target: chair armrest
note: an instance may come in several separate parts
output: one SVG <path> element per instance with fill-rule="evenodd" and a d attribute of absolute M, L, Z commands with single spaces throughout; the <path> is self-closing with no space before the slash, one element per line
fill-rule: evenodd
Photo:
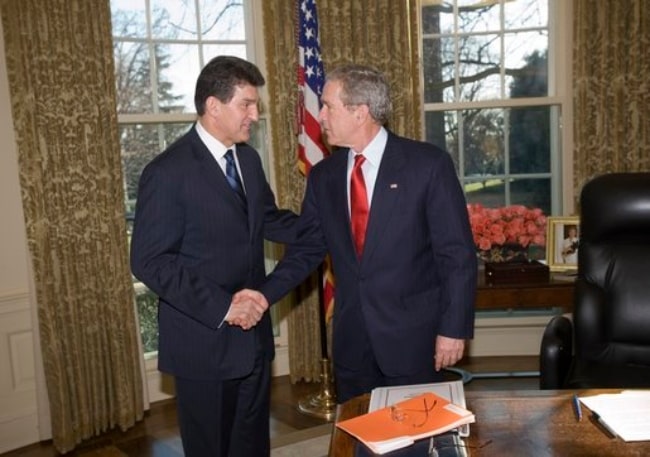
<path fill-rule="evenodd" d="M 573 345 L 573 330 L 572 323 L 567 317 L 559 315 L 552 318 L 547 325 L 543 334 L 540 351 L 540 389 L 563 389 L 572 359 Z"/>

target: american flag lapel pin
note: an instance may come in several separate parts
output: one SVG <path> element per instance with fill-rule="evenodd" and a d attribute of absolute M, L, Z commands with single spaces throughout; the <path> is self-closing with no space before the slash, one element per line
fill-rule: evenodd
<path fill-rule="evenodd" d="M 393 183 L 389 185 L 390 189 L 396 189 L 398 188 L 398 184 L 397 183 Z"/>

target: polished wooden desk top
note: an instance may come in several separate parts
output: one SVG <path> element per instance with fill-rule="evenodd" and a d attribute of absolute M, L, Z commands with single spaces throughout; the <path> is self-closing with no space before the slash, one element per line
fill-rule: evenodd
<path fill-rule="evenodd" d="M 486 284 L 485 280 L 484 271 L 480 270 L 475 308 L 479 310 L 515 309 L 536 308 L 554 306 L 561 307 L 564 312 L 571 312 L 573 308 L 573 298 L 575 285 L 574 281 L 551 274 L 549 281 L 538 283 Z"/>
<path fill-rule="evenodd" d="M 470 437 L 465 439 L 469 457 L 498 456 L 556 456 L 560 457 L 596 456 L 601 457 L 650 456 L 650 442 L 625 442 L 619 438 L 614 438 L 594 422 L 588 409 L 583 407 L 583 420 L 577 421 L 572 402 L 573 393 L 583 395 L 605 391 L 534 391 L 466 391 L 467 407 L 476 415 L 476 423 L 470 425 Z M 352 457 L 357 443 L 356 439 L 334 426 L 329 453 L 330 457 Z M 354 417 L 367 411 L 369 395 L 363 395 L 338 406 L 336 421 Z"/>

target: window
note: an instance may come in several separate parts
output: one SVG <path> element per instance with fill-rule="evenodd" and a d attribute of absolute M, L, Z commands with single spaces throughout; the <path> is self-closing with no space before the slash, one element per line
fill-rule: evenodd
<path fill-rule="evenodd" d="M 253 44 L 254 30 L 254 14 L 252 0 L 111 0 L 112 23 L 119 130 L 129 235 L 131 231 L 139 178 L 144 167 L 149 161 L 190 128 L 196 117 L 193 99 L 196 78 L 206 62 L 216 55 L 229 54 L 256 61 Z M 144 352 L 155 355 L 158 340 L 157 323 L 157 297 L 134 277 Z M 261 113 L 259 122 L 252 134 L 251 142 L 260 153 L 267 171 L 269 159 L 265 138 L 267 121 Z M 267 266 L 273 266 L 270 258 Z M 275 326 L 276 336 L 280 329 Z"/>
<path fill-rule="evenodd" d="M 421 0 L 421 22 L 425 139 L 444 148 L 452 154 L 468 201 L 490 207 L 518 204 L 540 208 L 547 214 L 561 213 L 560 122 L 564 100 L 557 91 L 558 74 L 562 69 L 558 63 L 557 36 L 558 24 L 555 0 Z"/>

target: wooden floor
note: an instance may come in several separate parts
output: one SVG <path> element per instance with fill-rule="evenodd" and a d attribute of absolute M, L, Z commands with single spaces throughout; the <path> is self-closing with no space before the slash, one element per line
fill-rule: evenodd
<path fill-rule="evenodd" d="M 126 432 L 113 431 L 84 443 L 65 456 L 84 457 L 102 456 L 113 457 L 183 457 L 177 425 L 175 408 L 173 399 L 152 404 L 144 420 Z M 465 390 L 492 390 L 537 389 L 539 380 L 533 375 L 538 369 L 538 357 L 483 357 L 464 361 L 458 366 L 475 376 L 465 384 Z M 281 376 L 273 379 L 271 398 L 271 431 L 272 441 L 292 433 L 325 424 L 327 420 L 307 415 L 299 411 L 297 406 L 300 401 L 319 392 L 321 386 L 317 383 L 305 383 L 291 384 L 287 376 Z M 43 442 L 3 454 L 2 457 L 55 457 L 59 455 L 53 448 L 51 442 Z M 115 450 L 113 454 L 107 453 L 106 448 Z M 454 379 L 455 375 L 450 373 L 450 379 Z"/>

